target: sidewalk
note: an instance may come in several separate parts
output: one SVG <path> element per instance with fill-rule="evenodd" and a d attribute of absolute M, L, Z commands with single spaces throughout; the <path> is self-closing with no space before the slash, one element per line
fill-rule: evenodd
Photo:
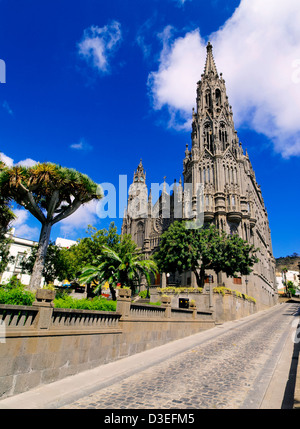
<path fill-rule="evenodd" d="M 297 342 L 296 342 L 293 355 L 293 359 L 295 360 L 294 364 L 297 365 L 296 372 L 296 381 L 294 395 L 294 409 L 300 409 L 300 366 L 299 362 L 300 346 L 300 322 L 297 327 L 296 336 L 295 341 L 299 341 Z M 296 299 L 298 300 L 296 301 L 300 303 L 300 299 Z M 300 316 L 300 307 L 298 313 Z"/>

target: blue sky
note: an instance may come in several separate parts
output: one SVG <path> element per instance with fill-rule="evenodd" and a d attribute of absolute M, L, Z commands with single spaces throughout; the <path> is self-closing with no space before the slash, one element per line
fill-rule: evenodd
<path fill-rule="evenodd" d="M 181 175 L 185 146 L 190 140 L 191 113 L 195 103 L 197 83 L 204 68 L 206 43 L 209 39 L 214 45 L 214 55 L 218 71 L 223 72 L 239 138 L 249 154 L 268 211 L 275 258 L 300 251 L 299 223 L 300 87 L 300 9 L 297 0 L 210 0 L 129 0 L 42 1 L 2 0 L 0 4 L 0 57 L 6 65 L 5 83 L 0 83 L 0 151 L 4 160 L 11 164 L 51 161 L 87 174 L 98 183 L 110 182 L 118 189 L 119 175 L 128 175 L 128 187 L 141 157 L 147 174 L 147 184 L 162 182 L 164 175 L 170 184 Z M 114 220 L 120 230 L 122 219 L 99 219 L 95 204 L 90 204 L 72 217 L 53 228 L 52 240 L 58 236 L 74 239 L 84 236 L 88 222 L 101 229 Z M 21 236 L 38 240 L 40 224 L 25 211 L 17 209 L 16 232 Z"/>

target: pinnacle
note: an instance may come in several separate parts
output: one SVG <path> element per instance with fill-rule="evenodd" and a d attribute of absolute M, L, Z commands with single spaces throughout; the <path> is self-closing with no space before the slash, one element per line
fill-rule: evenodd
<path fill-rule="evenodd" d="M 205 67 L 204 72 L 205 75 L 210 75 L 208 74 L 213 73 L 214 75 L 218 75 L 217 69 L 215 64 L 213 55 L 212 50 L 212 46 L 210 42 L 209 41 L 206 48 L 207 50 L 207 54 Z"/>

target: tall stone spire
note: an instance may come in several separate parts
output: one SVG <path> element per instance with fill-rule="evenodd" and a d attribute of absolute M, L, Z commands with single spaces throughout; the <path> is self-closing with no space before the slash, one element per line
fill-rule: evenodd
<path fill-rule="evenodd" d="M 212 46 L 210 42 L 209 41 L 206 48 L 207 50 L 207 54 L 205 67 L 204 71 L 204 75 L 210 76 L 208 75 L 212 74 L 216 76 L 218 75 L 217 69 L 215 64 L 213 55 L 212 50 Z"/>
<path fill-rule="evenodd" d="M 238 141 L 234 126 L 232 109 L 229 103 L 225 85 L 225 81 L 222 76 L 222 73 L 218 74 L 213 55 L 213 50 L 210 41 L 207 45 L 207 55 L 205 68 L 197 87 L 197 112 L 193 111 L 192 134 L 192 155 L 197 156 L 206 149 L 212 154 L 216 155 L 227 150 L 228 147 L 234 145 L 234 151 Z"/>
<path fill-rule="evenodd" d="M 136 171 L 134 173 L 134 183 L 139 182 L 145 183 L 146 178 L 146 174 L 144 170 L 143 164 L 142 163 L 142 159 L 140 159 L 140 162 L 138 166 Z"/>

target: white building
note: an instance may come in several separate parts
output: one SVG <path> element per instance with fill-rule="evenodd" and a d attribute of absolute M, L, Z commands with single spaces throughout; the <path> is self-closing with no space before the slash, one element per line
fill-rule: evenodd
<path fill-rule="evenodd" d="M 57 237 L 56 242 L 55 240 L 55 245 L 64 248 L 68 248 L 77 243 L 76 241 L 63 238 Z"/>
<path fill-rule="evenodd" d="M 298 291 L 300 287 L 299 276 L 298 278 L 299 272 L 297 271 L 292 271 L 290 270 L 285 273 L 287 282 L 292 281 L 295 287 L 295 289 L 298 289 Z M 283 278 L 281 273 L 276 273 L 276 279 L 278 291 L 279 294 L 281 294 L 285 293 L 285 287 L 283 283 L 285 281 L 285 277 Z"/>
<path fill-rule="evenodd" d="M 14 256 L 14 262 L 9 264 L 8 265 L 2 276 L 0 274 L 0 282 L 4 283 L 8 282 L 11 277 L 15 275 L 18 277 L 22 284 L 29 285 L 31 275 L 22 273 L 21 266 L 20 264 L 25 255 L 28 256 L 30 253 L 32 248 L 38 245 L 38 242 L 14 236 L 15 230 L 16 229 L 12 228 L 9 235 L 13 242 L 10 247 L 10 256 Z M 77 243 L 75 241 L 57 237 L 55 244 L 58 246 L 67 248 Z M 44 279 L 42 279 L 41 285 L 42 287 L 44 283 Z"/>

